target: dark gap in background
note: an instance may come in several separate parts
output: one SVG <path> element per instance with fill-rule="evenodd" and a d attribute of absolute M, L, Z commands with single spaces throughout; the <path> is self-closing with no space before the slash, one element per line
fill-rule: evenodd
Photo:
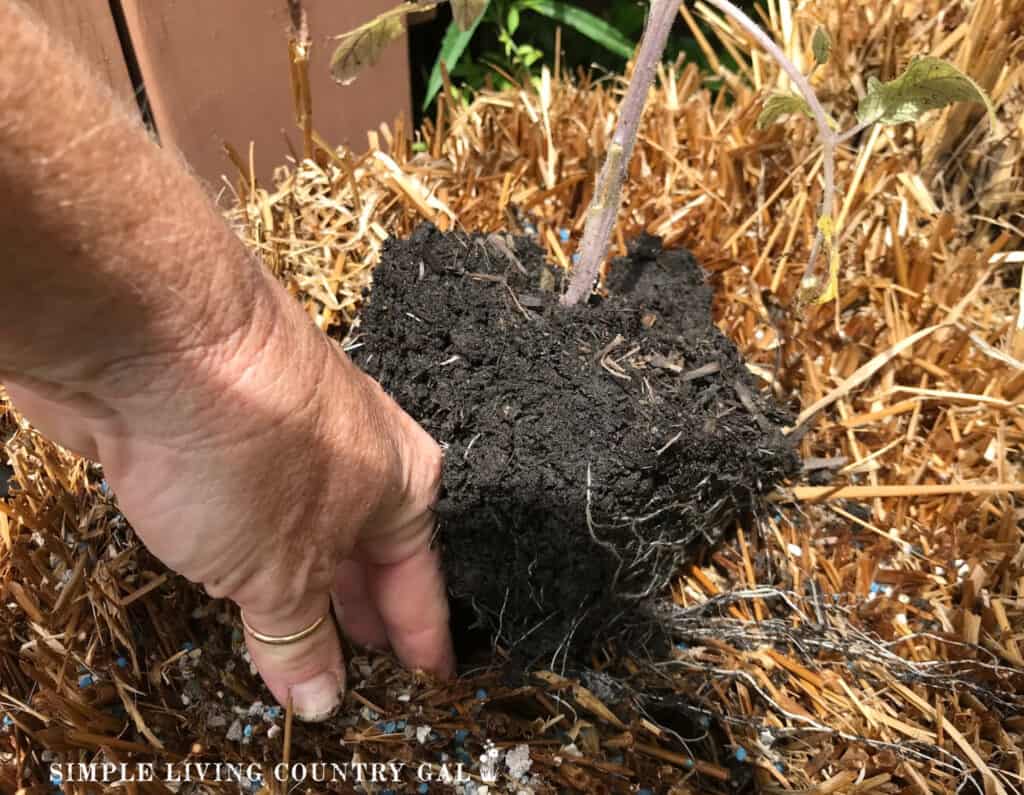
<path fill-rule="evenodd" d="M 143 122 L 155 137 L 159 137 L 156 124 L 145 88 L 143 77 L 128 27 L 126 17 L 120 0 L 109 0 L 109 6 L 133 89 L 134 94 Z"/>

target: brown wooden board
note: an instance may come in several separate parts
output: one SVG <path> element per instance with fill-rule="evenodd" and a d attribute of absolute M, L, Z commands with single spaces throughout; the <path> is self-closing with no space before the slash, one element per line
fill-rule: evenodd
<path fill-rule="evenodd" d="M 287 132 L 297 152 L 303 151 L 301 134 L 295 127 L 290 87 L 288 45 L 289 15 L 285 0 L 219 0 L 215 3 L 190 0 L 156 3 L 139 0 L 124 0 L 125 15 L 162 143 L 179 148 L 198 175 L 214 186 L 220 185 L 220 176 L 235 171 L 221 149 L 228 141 L 247 159 L 250 141 L 255 144 L 256 177 L 264 183 L 289 152 L 283 133 Z M 407 52 L 404 38 L 390 47 L 380 64 L 346 88 L 332 82 L 328 66 L 333 45 L 329 37 L 345 32 L 394 4 L 391 0 L 368 0 L 359 4 L 330 0 L 306 0 L 313 51 L 310 69 L 316 131 L 333 144 L 346 144 L 358 149 L 366 148 L 366 131 L 409 111 L 410 101 Z"/>

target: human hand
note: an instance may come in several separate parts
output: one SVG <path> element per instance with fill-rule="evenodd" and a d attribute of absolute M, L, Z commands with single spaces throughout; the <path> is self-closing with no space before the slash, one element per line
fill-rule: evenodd
<path fill-rule="evenodd" d="M 145 545 L 169 567 L 240 605 L 251 628 L 271 636 L 296 634 L 327 614 L 332 597 L 340 603 L 341 621 L 356 642 L 392 647 L 405 664 L 444 676 L 454 671 L 443 582 L 432 540 L 431 506 L 440 480 L 441 454 L 435 442 L 313 325 L 299 306 L 246 251 L 172 149 L 156 147 L 131 108 L 122 106 L 79 59 L 24 6 L 0 0 L 0 106 L 0 260 L 5 284 L 0 294 L 0 377 L 18 408 L 49 438 L 102 463 L 122 509 Z M 338 705 L 345 669 L 332 621 L 325 621 L 312 635 L 290 645 L 267 645 L 246 632 L 252 657 L 274 697 L 307 719 L 323 718 Z"/>
<path fill-rule="evenodd" d="M 217 344 L 192 347 L 184 330 L 172 352 L 98 367 L 89 391 L 13 375 L 7 386 L 14 402 L 42 432 L 101 461 L 124 513 L 146 546 L 168 566 L 204 586 L 212 596 L 229 597 L 241 606 L 247 624 L 261 633 L 278 636 L 296 633 L 327 614 L 333 596 L 343 628 L 355 642 L 380 648 L 391 646 L 404 664 L 446 677 L 454 672 L 445 590 L 436 552 L 429 547 L 434 526 L 431 508 L 440 482 L 441 452 L 435 442 L 311 323 L 278 285 L 268 284 L 246 327 Z M 346 679 L 339 639 L 329 618 L 311 636 L 290 645 L 267 645 L 245 632 L 250 655 L 276 700 L 286 705 L 290 694 L 299 718 L 321 720 L 335 711 Z"/>

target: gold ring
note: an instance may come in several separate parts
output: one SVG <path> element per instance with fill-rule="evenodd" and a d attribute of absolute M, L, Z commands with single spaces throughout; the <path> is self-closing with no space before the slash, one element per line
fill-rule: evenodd
<path fill-rule="evenodd" d="M 246 631 L 255 639 L 265 644 L 279 646 L 292 644 L 300 641 L 310 636 L 323 624 L 326 619 L 326 615 L 321 616 L 308 626 L 298 632 L 286 635 L 269 635 L 256 631 L 246 620 L 243 611 L 240 611 L 241 620 Z"/>

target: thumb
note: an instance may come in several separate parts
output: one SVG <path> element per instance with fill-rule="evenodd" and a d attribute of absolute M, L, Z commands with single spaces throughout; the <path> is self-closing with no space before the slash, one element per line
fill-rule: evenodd
<path fill-rule="evenodd" d="M 259 610 L 242 609 L 246 642 L 252 659 L 267 686 L 281 705 L 287 706 L 290 697 L 296 716 L 303 720 L 313 722 L 326 720 L 338 710 L 346 683 L 345 666 L 336 627 L 330 611 L 330 596 L 325 592 L 313 598 L 302 600 L 294 609 L 282 610 L 274 608 Z M 305 633 L 319 621 L 319 625 L 309 634 Z M 288 638 L 297 635 L 304 635 L 300 638 Z"/>

